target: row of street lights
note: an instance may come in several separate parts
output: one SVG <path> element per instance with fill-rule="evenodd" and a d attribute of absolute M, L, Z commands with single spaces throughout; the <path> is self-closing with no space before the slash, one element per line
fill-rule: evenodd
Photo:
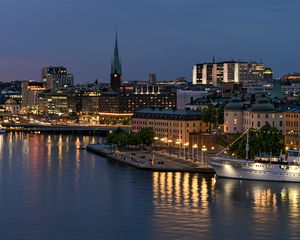
<path fill-rule="evenodd" d="M 196 162 L 199 158 L 198 153 L 198 146 L 197 144 L 193 144 L 191 148 L 192 150 L 192 161 Z M 189 156 L 189 146 L 189 142 L 185 142 L 187 143 L 183 143 L 183 155 L 185 160 L 187 160 Z M 173 141 L 171 139 L 165 138 L 161 138 L 160 140 L 161 144 L 161 147 L 163 143 L 164 143 L 168 144 L 169 150 L 169 155 L 171 155 L 171 149 Z M 206 146 L 204 145 L 202 145 L 201 152 L 201 160 L 205 165 L 204 154 L 207 150 Z M 174 143 L 178 146 L 178 152 L 177 157 L 181 156 L 181 150 L 180 146 L 181 142 L 182 141 L 178 140 Z M 159 139 L 158 137 L 154 137 L 154 140 L 157 142 Z M 186 156 L 186 148 L 187 150 L 187 154 L 188 156 Z M 196 154 L 196 158 L 195 156 Z"/>

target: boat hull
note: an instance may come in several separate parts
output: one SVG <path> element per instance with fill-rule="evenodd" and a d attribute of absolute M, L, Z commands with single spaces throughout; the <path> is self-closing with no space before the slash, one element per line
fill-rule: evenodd
<path fill-rule="evenodd" d="M 250 167 L 237 164 L 228 164 L 221 162 L 214 161 L 209 163 L 214 169 L 218 177 L 232 178 L 239 179 L 256 180 L 263 181 L 267 181 L 290 182 L 300 182 L 300 170 L 292 172 L 288 172 L 287 170 L 275 169 L 270 169 L 266 167 L 261 167 L 256 169 L 251 166 Z"/>

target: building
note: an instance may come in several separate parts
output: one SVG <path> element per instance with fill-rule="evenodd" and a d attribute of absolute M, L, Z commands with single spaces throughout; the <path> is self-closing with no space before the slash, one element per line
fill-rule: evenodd
<path fill-rule="evenodd" d="M 133 113 L 136 111 L 146 108 L 176 108 L 176 93 L 168 92 L 160 92 L 151 90 L 153 91 L 149 91 L 123 92 L 115 93 L 117 92 L 103 92 L 99 97 L 99 112 L 110 113 Z"/>
<path fill-rule="evenodd" d="M 295 73 L 291 74 L 287 74 L 285 75 L 281 78 L 283 82 L 283 83 L 288 84 L 299 84 L 300 82 L 300 73 Z"/>
<path fill-rule="evenodd" d="M 95 114 L 99 112 L 99 108 L 100 102 L 99 104 L 100 91 L 95 91 L 96 90 L 92 91 L 86 91 L 82 92 L 81 99 L 82 97 L 82 110 L 81 108 L 82 113 L 91 113 Z"/>
<path fill-rule="evenodd" d="M 264 79 L 265 81 L 269 81 L 273 80 L 273 72 L 272 68 L 265 68 L 264 71 Z"/>
<path fill-rule="evenodd" d="M 295 149 L 300 150 L 300 108 L 298 107 L 299 108 L 295 108 L 289 111 L 284 113 L 285 128 L 284 129 L 285 141 L 285 145 L 287 149 Z"/>
<path fill-rule="evenodd" d="M 151 128 L 154 130 L 156 138 L 163 144 L 172 144 L 173 146 L 182 147 L 188 144 L 190 132 L 191 133 L 209 132 L 209 127 L 208 123 L 202 122 L 202 113 L 188 110 L 159 109 L 145 109 L 140 111 L 135 112 L 133 116 L 131 121 L 132 131 L 137 132 L 144 128 Z"/>
<path fill-rule="evenodd" d="M 68 73 L 66 68 L 61 66 L 57 67 L 45 67 L 41 69 L 41 78 L 42 80 L 45 84 L 45 88 L 48 90 L 56 90 L 61 88 L 73 86 L 74 84 L 74 77 L 73 75 Z"/>
<path fill-rule="evenodd" d="M 177 109 L 185 109 L 187 104 L 191 103 L 195 100 L 198 99 L 202 99 L 207 97 L 208 96 L 208 92 L 206 91 L 200 91 L 182 90 L 177 90 L 176 99 L 177 97 Z"/>
<path fill-rule="evenodd" d="M 252 81 L 264 81 L 264 68 L 265 70 L 264 64 L 253 62 L 226 61 L 222 62 L 215 63 L 214 61 L 211 63 L 203 63 L 194 65 L 193 70 L 193 84 L 212 84 L 216 86 L 222 83 L 232 82 L 237 83 Z"/>
<path fill-rule="evenodd" d="M 8 99 L 5 103 L 5 109 L 6 111 L 11 113 L 13 115 L 19 115 L 20 113 L 20 109 L 21 109 L 20 105 L 16 100 L 12 99 Z"/>
<path fill-rule="evenodd" d="M 122 70 L 121 63 L 119 57 L 118 41 L 117 34 L 116 35 L 115 44 L 114 55 L 113 60 L 111 66 L 111 73 L 110 77 L 111 77 L 110 85 L 113 91 L 117 91 L 117 93 L 120 89 L 120 88 L 122 81 Z"/>
<path fill-rule="evenodd" d="M 154 73 L 150 74 L 149 75 L 148 81 L 151 85 L 155 85 L 157 80 L 156 74 Z"/>
<path fill-rule="evenodd" d="M 246 106 L 239 97 L 234 97 L 231 102 L 226 105 L 224 111 L 224 132 L 229 134 L 238 133 L 242 133 L 247 130 L 251 128 L 255 129 L 259 129 L 265 125 L 268 124 L 273 127 L 275 127 L 279 130 L 283 132 L 284 128 L 284 124 L 283 111 L 279 109 L 276 109 L 274 105 L 268 98 L 264 97 L 258 98 L 253 105 Z"/>
<path fill-rule="evenodd" d="M 21 86 L 22 90 L 22 100 L 21 111 L 24 113 L 37 113 L 38 111 L 38 101 L 37 103 L 39 93 L 40 93 L 46 90 L 44 83 L 42 82 L 38 82 L 30 80 L 28 81 L 22 82 Z"/>

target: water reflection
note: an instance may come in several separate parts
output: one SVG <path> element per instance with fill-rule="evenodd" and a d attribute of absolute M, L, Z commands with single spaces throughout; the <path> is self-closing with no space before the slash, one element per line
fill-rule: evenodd
<path fill-rule="evenodd" d="M 226 238 L 230 235 L 234 239 L 239 239 L 242 233 L 244 239 L 267 239 L 281 237 L 278 239 L 290 239 L 296 236 L 300 236 L 299 224 L 300 210 L 300 189 L 299 184 L 267 182 L 247 181 L 243 181 L 227 179 L 217 179 L 211 176 L 204 176 L 199 174 L 177 173 L 161 173 L 157 172 L 153 174 L 153 199 L 155 208 L 154 219 L 154 224 L 158 231 L 166 238 L 181 238 L 194 239 L 192 238 L 219 239 Z"/>

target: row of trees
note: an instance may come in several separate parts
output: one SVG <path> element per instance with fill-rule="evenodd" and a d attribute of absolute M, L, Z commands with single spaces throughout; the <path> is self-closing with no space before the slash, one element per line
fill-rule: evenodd
<path fill-rule="evenodd" d="M 250 129 L 249 132 L 249 158 L 252 159 L 256 156 L 261 155 L 270 155 L 278 156 L 283 149 L 284 146 L 283 141 L 283 137 L 280 131 L 276 127 L 271 127 L 268 123 L 258 130 Z M 247 136 L 245 133 L 241 138 L 240 134 L 235 137 L 235 139 L 232 143 L 229 148 L 229 152 L 241 158 L 245 158 L 246 154 L 246 146 Z"/>
<path fill-rule="evenodd" d="M 107 142 L 111 144 L 115 144 L 119 147 L 122 147 L 130 145 L 136 146 L 141 145 L 142 147 L 145 146 L 149 146 L 154 143 L 154 138 L 155 134 L 152 128 L 145 128 L 138 132 L 137 133 L 133 132 L 129 133 L 120 128 L 117 128 L 112 134 L 108 135 L 107 140 Z"/>

